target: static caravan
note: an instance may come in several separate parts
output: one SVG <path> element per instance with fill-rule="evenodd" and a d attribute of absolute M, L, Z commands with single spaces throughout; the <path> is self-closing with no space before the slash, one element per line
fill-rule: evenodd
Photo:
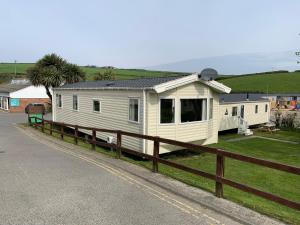
<path fill-rule="evenodd" d="M 200 144 L 209 144 L 218 142 L 219 114 L 219 94 L 224 93 L 229 93 L 231 89 L 213 80 L 204 78 L 197 74 L 192 75 L 155 78 L 147 78 L 131 80 L 101 81 L 90 81 L 64 85 L 54 89 L 53 108 L 53 119 L 54 121 L 93 127 L 121 130 L 155 136 L 159 136 L 176 140 Z M 121 142 L 125 147 L 152 155 L 153 145 L 152 141 L 146 141 L 139 139 L 128 137 L 124 137 Z M 161 153 L 168 152 L 176 149 L 168 145 L 161 145 Z M 104 134 L 99 132 L 96 137 L 106 140 L 112 134 Z M 117 139 L 113 137 L 114 141 Z"/>
<path fill-rule="evenodd" d="M 31 103 L 47 103 L 51 102 L 43 86 L 36 87 L 31 84 L 28 80 L 20 80 L 16 79 L 18 80 L 12 80 L 10 83 L 6 84 L 1 84 L 0 87 L 0 109 L 9 112 L 24 112 L 26 106 Z"/>
<path fill-rule="evenodd" d="M 270 112 L 271 108 L 269 99 L 261 98 L 251 94 L 241 93 L 239 94 L 229 94 L 220 96 L 220 104 L 219 119 L 220 117 L 219 131 L 234 129 L 238 129 L 238 133 L 249 135 L 253 133 L 249 129 L 249 127 L 266 123 L 268 123 L 270 119 Z"/>

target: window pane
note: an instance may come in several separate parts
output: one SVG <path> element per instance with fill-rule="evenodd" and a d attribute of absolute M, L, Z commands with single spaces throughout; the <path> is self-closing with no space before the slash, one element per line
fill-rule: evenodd
<path fill-rule="evenodd" d="M 73 110 L 78 110 L 78 96 L 77 95 L 73 95 Z"/>
<path fill-rule="evenodd" d="M 209 119 L 212 119 L 213 117 L 213 98 L 210 98 L 209 112 Z"/>
<path fill-rule="evenodd" d="M 96 112 L 100 112 L 100 101 L 98 100 L 94 100 L 93 103 L 93 110 Z"/>
<path fill-rule="evenodd" d="M 181 122 L 186 122 L 199 121 L 206 120 L 207 107 L 207 103 L 206 99 L 181 99 Z"/>
<path fill-rule="evenodd" d="M 232 107 L 232 116 L 237 116 L 237 107 Z"/>
<path fill-rule="evenodd" d="M 139 120 L 139 110 L 138 99 L 129 99 L 129 120 L 132 121 L 138 122 Z"/>
<path fill-rule="evenodd" d="M 255 105 L 255 113 L 258 113 L 258 105 Z"/>
<path fill-rule="evenodd" d="M 60 97 L 63 97 L 59 94 L 56 94 L 56 104 L 58 107 L 62 107 L 62 98 Z"/>
<path fill-rule="evenodd" d="M 175 103 L 174 99 L 161 99 L 160 104 L 160 117 L 161 123 L 174 123 L 175 113 Z"/>
<path fill-rule="evenodd" d="M 265 112 L 268 112 L 268 105 L 266 103 L 265 108 Z"/>

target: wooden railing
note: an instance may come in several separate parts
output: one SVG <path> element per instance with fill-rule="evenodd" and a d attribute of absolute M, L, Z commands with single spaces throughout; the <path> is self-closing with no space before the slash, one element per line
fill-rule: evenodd
<path fill-rule="evenodd" d="M 120 158 L 123 152 L 133 155 L 142 157 L 147 159 L 152 160 L 152 172 L 158 172 L 158 167 L 159 163 L 204 177 L 209 179 L 215 181 L 215 195 L 218 197 L 223 197 L 223 185 L 227 185 L 245 192 L 251 193 L 269 200 L 295 209 L 300 210 L 300 203 L 293 201 L 284 198 L 243 184 L 224 178 L 225 160 L 226 157 L 240 161 L 278 170 L 293 174 L 300 175 L 300 168 L 298 167 L 288 165 L 238 154 L 215 148 L 188 143 L 178 141 L 154 136 L 145 135 L 118 130 L 103 129 L 99 128 L 82 126 L 57 122 L 45 119 L 35 118 L 43 122 L 33 124 L 36 128 L 40 126 L 43 133 L 47 129 L 51 135 L 55 132 L 59 133 L 62 140 L 65 136 L 74 137 L 74 143 L 78 145 L 78 139 L 85 141 L 91 144 L 91 148 L 93 149 L 97 146 L 108 147 L 116 150 L 116 157 Z M 159 153 L 160 143 L 163 143 L 181 147 L 187 149 L 200 153 L 206 152 L 216 155 L 216 173 L 213 174 L 183 165 L 176 162 L 164 159 L 159 157 Z M 126 136 L 153 141 L 154 142 L 153 155 L 147 154 L 129 149 L 122 146 L 122 136 Z M 115 134 L 117 137 L 117 144 L 97 141 L 97 132 L 102 132 Z M 86 139 L 79 136 L 79 129 L 92 131 L 92 139 Z M 72 128 L 75 134 L 66 133 L 65 128 Z M 60 127 L 60 130 L 54 129 L 54 125 Z M 49 128 L 44 125 L 49 123 Z M 29 120 L 30 122 L 33 117 L 32 116 Z"/>

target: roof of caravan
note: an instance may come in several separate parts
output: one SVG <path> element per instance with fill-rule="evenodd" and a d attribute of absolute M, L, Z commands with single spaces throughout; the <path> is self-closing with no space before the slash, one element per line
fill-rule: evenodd
<path fill-rule="evenodd" d="M 232 93 L 230 94 L 224 94 L 220 95 L 220 103 L 231 103 L 236 102 L 257 101 L 270 101 L 266 98 L 264 98 L 262 97 L 267 95 L 265 95 L 253 93 L 249 93 L 247 97 L 247 93 Z"/>

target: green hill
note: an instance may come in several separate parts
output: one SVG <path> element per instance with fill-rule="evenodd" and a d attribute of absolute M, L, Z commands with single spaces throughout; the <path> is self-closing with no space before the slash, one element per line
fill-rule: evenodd
<path fill-rule="evenodd" d="M 252 92 L 275 93 L 300 93 L 300 72 L 292 72 L 288 73 L 281 73 L 261 74 L 247 75 L 235 76 L 231 76 L 227 78 L 225 76 L 219 79 L 218 81 L 232 88 L 232 92 Z"/>
<path fill-rule="evenodd" d="M 152 77 L 156 76 L 157 77 L 166 76 L 179 75 L 184 73 L 174 72 L 170 72 L 152 71 L 140 69 L 114 69 L 116 75 L 116 79 L 131 79 L 145 77 Z M 17 63 L 16 65 L 13 63 L 0 63 L 0 76 L 4 76 L 9 77 L 14 76 L 15 70 L 15 66 L 16 68 L 17 76 L 23 76 L 26 74 L 26 70 L 30 67 L 34 65 L 33 63 Z M 81 66 L 82 70 L 86 72 L 88 80 L 92 80 L 94 76 L 97 72 L 102 72 L 106 69 L 102 67 L 89 67 Z"/>
<path fill-rule="evenodd" d="M 268 73 L 254 74 L 235 76 L 220 76 L 218 81 L 232 88 L 232 92 L 243 92 L 286 93 L 300 93 L 300 72 L 282 73 L 274 72 L 276 73 Z M 131 79 L 145 77 L 158 77 L 176 75 L 181 75 L 185 73 L 171 72 L 152 71 L 140 69 L 114 69 L 117 79 Z M 15 65 L 16 67 L 17 76 L 25 76 L 26 71 L 29 67 L 35 65 L 32 63 L 17 63 L 16 65 L 13 63 L 0 63 L 0 82 L 8 80 L 12 77 L 14 77 L 15 69 Z M 88 67 L 82 66 L 81 68 L 86 72 L 88 80 L 92 80 L 94 76 L 97 72 L 103 72 L 106 68 L 98 67 Z"/>

